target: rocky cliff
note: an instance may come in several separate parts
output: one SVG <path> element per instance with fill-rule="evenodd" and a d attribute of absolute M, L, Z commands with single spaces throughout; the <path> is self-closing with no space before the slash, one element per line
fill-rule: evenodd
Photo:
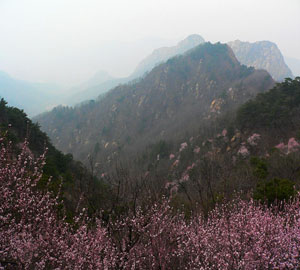
<path fill-rule="evenodd" d="M 264 69 L 268 71 L 273 78 L 277 81 L 281 81 L 288 77 L 293 77 L 292 72 L 286 64 L 282 55 L 276 44 L 272 42 L 268 41 L 260 41 L 252 43 L 248 42 L 243 42 L 238 40 L 227 43 L 231 47 L 237 58 L 242 64 L 255 67 L 257 69 Z"/>

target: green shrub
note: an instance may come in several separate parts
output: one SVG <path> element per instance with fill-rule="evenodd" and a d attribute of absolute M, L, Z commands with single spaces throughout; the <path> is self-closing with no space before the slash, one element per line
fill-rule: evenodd
<path fill-rule="evenodd" d="M 267 202 L 269 206 L 270 205 L 274 203 L 279 203 L 279 202 L 288 200 L 295 195 L 295 191 L 294 184 L 291 180 L 287 179 L 273 178 L 275 179 L 273 179 L 269 181 L 261 181 L 257 186 L 254 192 L 253 196 L 255 200 L 259 200 L 265 202 Z"/>

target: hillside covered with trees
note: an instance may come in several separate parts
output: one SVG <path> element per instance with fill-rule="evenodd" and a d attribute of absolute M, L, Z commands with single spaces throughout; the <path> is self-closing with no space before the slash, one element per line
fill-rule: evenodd
<path fill-rule="evenodd" d="M 206 43 L 193 48 L 185 54 L 177 56 L 156 67 L 147 75 L 138 81 L 119 86 L 112 90 L 99 101 L 89 103 L 76 108 L 62 107 L 55 108 L 52 112 L 46 113 L 35 119 L 49 136 L 56 147 L 66 153 L 71 152 L 76 158 L 87 164 L 89 155 L 96 154 L 95 162 L 104 165 L 131 156 L 131 153 L 136 153 L 144 151 L 146 146 L 167 139 L 171 141 L 181 140 L 185 134 L 201 127 L 202 123 L 236 107 L 259 93 L 268 90 L 275 83 L 266 71 L 249 68 L 240 64 L 235 57 L 231 49 L 225 44 L 216 44 Z"/>
<path fill-rule="evenodd" d="M 0 139 L 0 189 L 2 195 L 0 199 L 0 266 L 5 269 L 189 269 L 299 269 L 299 224 L 300 220 L 299 211 L 300 203 L 298 189 L 300 175 L 299 170 L 300 147 L 298 136 L 298 126 L 286 124 L 286 133 L 281 133 L 281 142 L 272 147 L 273 142 L 268 139 L 272 137 L 274 130 L 259 124 L 265 118 L 266 108 L 279 110 L 281 116 L 278 121 L 293 119 L 297 114 L 297 97 L 300 91 L 300 77 L 277 85 L 268 92 L 259 95 L 238 108 L 233 115 L 221 115 L 216 120 L 221 133 L 209 133 L 209 125 L 206 134 L 212 136 L 195 138 L 180 144 L 178 151 L 167 156 L 173 167 L 180 167 L 186 162 L 194 162 L 186 168 L 180 179 L 175 172 L 163 188 L 165 194 L 155 193 L 156 199 L 151 203 L 144 195 L 144 203 L 138 195 L 127 204 L 128 208 L 124 208 L 124 199 L 134 193 L 123 193 L 125 185 L 131 185 L 131 191 L 138 187 L 137 193 L 148 189 L 150 196 L 160 182 L 153 182 L 145 176 L 146 181 L 130 178 L 124 169 L 120 170 L 118 177 L 120 184 L 117 189 L 111 189 L 111 196 L 118 195 L 112 212 L 99 211 L 91 215 L 85 207 L 82 199 L 77 199 L 75 212 L 71 219 L 67 217 L 66 206 L 60 199 L 64 192 L 62 187 L 56 192 L 48 188 L 55 179 L 48 178 L 49 186 L 44 190 L 38 186 L 45 176 L 47 161 L 52 154 L 38 156 L 39 146 L 34 144 L 39 135 L 51 149 L 46 136 L 24 116 L 24 112 L 6 106 L 5 102 L 1 100 L 2 131 L 6 130 Z M 23 139 L 19 136 L 25 129 L 13 128 L 13 124 L 5 127 L 7 122 L 22 124 L 22 120 L 27 133 L 32 130 L 34 140 L 19 144 Z M 259 108 L 257 115 L 257 124 L 244 125 L 244 120 L 251 116 L 253 108 Z M 209 211 L 205 211 L 204 205 L 215 200 Z M 206 198 L 202 192 L 204 185 L 209 186 Z M 229 187 L 230 194 L 226 194 L 226 188 L 235 182 L 237 185 Z M 290 114 L 284 114 L 286 106 L 290 106 Z M 181 199 L 185 196 L 186 200 L 194 203 L 188 205 Z M 222 167 L 231 175 L 221 174 Z M 251 181 L 257 184 L 252 190 Z M 233 196 L 232 190 L 240 191 Z M 52 147 L 52 153 L 58 152 Z M 200 205 L 194 196 L 198 196 Z"/>
<path fill-rule="evenodd" d="M 48 133 L 55 144 L 66 152 L 71 152 L 84 163 L 74 160 L 72 154 L 64 154 L 55 148 L 46 134 L 19 109 L 7 106 L 3 98 L 0 103 L 0 192 L 0 266 L 5 269 L 237 269 L 299 269 L 299 240 L 300 130 L 299 120 L 300 90 L 300 77 L 275 84 L 268 72 L 240 65 L 228 45 L 205 43 L 156 67 L 142 79 L 115 88 L 101 99 L 75 108 L 61 107 L 39 117 L 42 124 L 48 123 Z"/>

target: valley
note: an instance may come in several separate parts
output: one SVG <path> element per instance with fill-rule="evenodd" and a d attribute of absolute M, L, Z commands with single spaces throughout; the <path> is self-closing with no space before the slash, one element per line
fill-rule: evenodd
<path fill-rule="evenodd" d="M 300 269 L 300 57 L 299 50 L 300 6 L 298 1 L 215 1 L 123 1 L 63 0 L 28 1 L 2 0 L 0 7 L 0 270 L 87 270 L 167 270 Z"/>

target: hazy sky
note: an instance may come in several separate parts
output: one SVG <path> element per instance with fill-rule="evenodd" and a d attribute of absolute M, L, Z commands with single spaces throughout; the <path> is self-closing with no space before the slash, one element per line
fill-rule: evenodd
<path fill-rule="evenodd" d="M 126 76 L 131 73 L 139 61 L 157 47 L 173 45 L 190 34 L 196 33 L 202 35 L 205 40 L 213 42 L 219 41 L 224 42 L 237 39 L 248 41 L 269 40 L 276 43 L 284 55 L 300 59 L 300 0 L 150 0 L 146 1 L 142 0 L 0 0 L 0 70 L 4 71 L 17 78 L 34 81 L 45 82 L 54 82 L 66 85 L 76 84 L 87 79 L 98 70 L 105 70 L 114 76 Z"/>

